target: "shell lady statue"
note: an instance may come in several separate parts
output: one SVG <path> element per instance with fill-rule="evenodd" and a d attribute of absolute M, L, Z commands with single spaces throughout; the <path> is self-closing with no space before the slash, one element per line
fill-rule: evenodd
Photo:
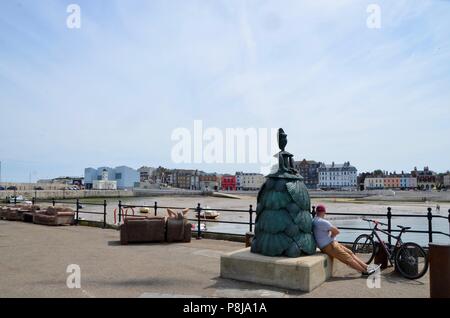
<path fill-rule="evenodd" d="M 310 212 L 310 198 L 306 187 L 303 182 L 303 179 L 294 168 L 293 163 L 293 155 L 284 150 L 287 144 L 287 136 L 281 128 L 278 131 L 278 143 L 280 150 L 278 154 L 278 170 L 274 173 L 268 175 L 266 181 L 261 188 L 258 194 L 257 201 L 255 232 L 251 247 L 251 252 L 271 256 L 279 256 L 296 257 L 315 253 L 316 245 L 312 232 L 312 218 Z"/>

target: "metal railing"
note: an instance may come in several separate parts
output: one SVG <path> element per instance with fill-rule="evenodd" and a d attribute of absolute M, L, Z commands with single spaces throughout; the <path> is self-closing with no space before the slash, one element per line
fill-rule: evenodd
<path fill-rule="evenodd" d="M 450 238 L 450 208 L 448 211 L 448 215 L 446 218 L 445 216 L 432 214 L 432 209 L 428 206 L 426 215 L 414 214 L 392 214 L 392 208 L 388 206 L 386 214 L 362 213 L 339 213 L 327 212 L 327 215 L 357 216 L 363 217 L 368 216 L 382 218 L 387 218 L 388 225 L 386 230 L 390 234 L 394 232 L 399 232 L 402 230 L 397 230 L 392 228 L 392 217 L 419 218 L 427 218 L 427 230 L 413 230 L 411 229 L 404 232 L 406 233 L 415 233 L 428 234 L 428 242 L 432 243 L 434 234 L 442 235 L 446 236 Z M 438 218 L 447 219 L 449 224 L 449 234 L 441 231 L 434 231 L 432 222 L 433 218 Z M 339 227 L 339 229 L 350 230 L 363 231 L 367 231 L 369 228 L 347 227 Z M 313 205 L 311 214 L 315 217 L 315 208 Z M 388 237 L 388 243 L 391 244 L 391 237 Z M 354 243 L 352 242 L 343 242 L 346 243 Z"/>
<path fill-rule="evenodd" d="M 102 220 L 103 228 L 107 228 L 107 203 L 105 199 L 102 203 L 81 202 L 78 198 L 74 201 L 66 200 L 60 201 L 53 199 L 49 200 L 32 198 L 32 204 L 34 205 L 40 203 L 51 203 L 53 207 L 57 204 L 71 205 L 75 205 L 75 223 L 78 224 L 80 220 L 80 214 L 102 215 L 103 216 Z M 87 211 L 81 207 L 85 206 L 83 205 L 90 206 L 103 206 L 103 212 L 93 211 Z"/>
<path fill-rule="evenodd" d="M 202 231 L 201 226 L 202 221 L 210 223 L 236 224 L 243 225 L 248 225 L 250 232 L 252 232 L 254 223 L 253 220 L 253 205 L 249 205 L 249 210 L 239 209 L 224 209 L 202 208 L 200 203 L 198 203 L 196 208 L 187 208 L 191 211 L 196 211 L 196 219 L 187 218 L 188 221 L 196 222 L 197 226 L 196 233 L 197 231 L 196 239 L 202 239 L 202 232 L 209 233 L 215 234 L 219 234 L 236 235 L 241 236 L 243 235 L 232 233 L 217 232 L 209 231 Z M 215 220 L 202 218 L 201 215 L 202 211 L 214 211 L 235 213 L 239 212 L 244 213 L 249 213 L 249 222 L 231 221 Z M 118 208 L 119 214 L 119 223 L 125 218 L 130 216 L 123 212 L 126 208 L 149 208 L 154 210 L 154 215 L 157 216 L 158 214 L 158 209 L 166 209 L 181 210 L 186 208 L 167 206 L 159 206 L 155 200 L 154 205 L 136 205 L 124 204 L 119 200 Z M 146 217 L 141 215 L 139 217 Z M 132 215 L 135 217 L 137 215 Z"/>
<path fill-rule="evenodd" d="M 196 234 L 196 239 L 201 239 L 203 232 L 207 233 L 233 235 L 244 235 L 240 234 L 209 231 L 201 229 L 201 222 L 230 224 L 249 225 L 249 232 L 252 232 L 255 224 L 253 221 L 253 205 L 249 205 L 249 209 L 230 209 L 204 208 L 203 209 L 199 202 L 195 208 L 189 208 L 190 211 L 195 211 L 197 217 L 194 219 L 190 218 L 186 219 L 197 223 Z M 440 215 L 432 214 L 432 209 L 428 207 L 426 215 L 414 214 L 392 214 L 392 207 L 387 207 L 387 214 L 373 213 L 326 213 L 329 215 L 363 217 L 368 216 L 382 218 L 387 218 L 388 222 L 387 232 L 390 233 L 400 232 L 401 230 L 393 229 L 392 224 L 392 218 L 396 217 L 417 218 L 427 218 L 427 230 L 407 230 L 406 233 L 417 233 L 428 234 L 428 242 L 433 242 L 433 235 L 442 235 L 450 238 L 450 208 L 448 211 L 448 215 L 447 217 Z M 209 211 L 228 212 L 232 213 L 241 212 L 248 213 L 249 217 L 249 222 L 215 220 L 207 219 L 201 217 L 201 211 Z M 158 213 L 158 209 L 184 209 L 181 207 L 163 206 L 159 206 L 155 200 L 154 205 L 137 205 L 123 204 L 119 200 L 119 224 L 124 217 L 128 217 L 123 212 L 124 209 L 129 208 L 148 208 L 154 210 L 155 217 Z M 433 224 L 432 220 L 436 218 L 447 219 L 449 224 L 449 233 L 433 230 Z M 356 231 L 368 231 L 370 228 L 352 227 L 339 227 L 340 229 Z M 312 206 L 312 210 L 311 213 L 314 218 L 315 215 L 315 206 Z M 388 237 L 388 243 L 391 244 L 391 237 Z M 344 242 L 342 243 L 352 243 L 354 242 Z"/>
<path fill-rule="evenodd" d="M 201 239 L 203 233 L 234 235 L 242 236 L 245 234 L 218 232 L 202 230 L 201 225 L 202 221 L 210 223 L 226 224 L 247 225 L 249 228 L 249 232 L 253 232 L 254 225 L 253 216 L 254 211 L 251 203 L 248 209 L 233 209 L 203 208 L 199 202 L 196 207 L 187 209 L 196 212 L 196 219 L 188 218 L 189 221 L 196 222 L 197 226 L 196 230 L 196 238 Z M 427 219 L 427 230 L 416 230 L 408 229 L 406 233 L 428 234 L 428 242 L 433 242 L 434 235 L 442 235 L 450 238 L 450 208 L 447 216 L 433 214 L 431 208 L 427 208 L 427 213 L 422 215 L 418 214 L 393 214 L 390 206 L 385 214 L 377 213 L 357 213 L 327 212 L 327 215 L 362 217 L 368 216 L 387 219 L 387 228 L 386 230 L 389 234 L 401 231 L 393 228 L 392 223 L 392 218 L 418 218 Z M 107 228 L 107 201 L 103 199 L 103 203 L 82 202 L 79 198 L 74 202 L 66 200 L 62 201 L 53 200 L 44 200 L 33 198 L 31 203 L 47 202 L 55 206 L 55 204 L 75 205 L 75 221 L 77 225 L 80 219 L 79 215 L 84 214 L 103 215 L 103 228 Z M 132 216 L 127 214 L 127 209 L 132 208 L 146 208 L 153 209 L 154 215 L 158 216 L 158 209 L 168 209 L 179 210 L 183 207 L 161 206 L 155 201 L 153 205 L 141 205 L 123 204 L 120 199 L 118 202 L 118 223 L 116 221 L 116 215 L 114 215 L 114 223 L 120 224 L 127 217 Z M 249 218 L 249 222 L 235 221 L 229 221 L 203 218 L 201 214 L 206 211 L 215 211 L 229 213 L 248 213 Z M 449 233 L 433 230 L 433 219 L 447 219 L 449 224 Z M 81 205 L 94 206 L 103 206 L 103 212 L 81 210 Z M 343 230 L 360 231 L 368 231 L 368 228 L 354 227 L 338 227 Z M 312 206 L 311 215 L 315 217 L 315 206 Z M 145 215 L 135 215 L 133 210 L 133 217 L 145 217 Z M 388 237 L 388 243 L 391 244 L 391 237 Z M 14 200 L 14 204 L 21 203 Z M 345 243 L 353 243 L 351 242 L 342 242 Z"/>

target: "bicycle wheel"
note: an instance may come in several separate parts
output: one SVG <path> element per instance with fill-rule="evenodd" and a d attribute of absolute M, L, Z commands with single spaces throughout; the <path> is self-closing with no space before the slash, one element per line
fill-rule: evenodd
<path fill-rule="evenodd" d="M 397 251 L 395 257 L 395 264 L 396 268 L 401 275 L 406 278 L 411 279 L 417 279 L 423 276 L 427 272 L 428 268 L 428 256 L 422 247 L 415 243 L 409 242 L 402 245 Z"/>
<path fill-rule="evenodd" d="M 361 234 L 363 235 L 358 236 L 353 244 L 352 248 L 352 252 L 359 258 L 367 264 L 371 263 L 375 255 L 375 244 L 372 237 L 371 236 L 366 234 Z"/>

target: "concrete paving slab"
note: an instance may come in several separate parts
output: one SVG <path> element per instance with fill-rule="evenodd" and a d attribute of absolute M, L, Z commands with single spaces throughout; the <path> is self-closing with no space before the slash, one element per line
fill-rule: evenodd
<path fill-rule="evenodd" d="M 220 278 L 220 255 L 244 248 L 244 244 L 235 242 L 203 239 L 185 243 L 159 244 L 132 244 L 124 246 L 119 244 L 119 232 L 112 229 L 103 229 L 81 226 L 51 227 L 19 222 L 0 221 L 0 297 L 155 297 L 163 295 L 172 295 L 176 297 L 243 297 L 247 298 L 276 297 L 429 297 L 429 281 L 428 274 L 416 281 L 410 281 L 402 278 L 389 269 L 381 273 L 381 288 L 367 288 L 367 279 L 345 266 L 338 266 L 334 276 L 310 293 L 298 292 L 286 289 Z M 81 288 L 68 288 L 66 282 L 69 275 L 66 271 L 69 264 L 78 264 L 81 270 Z"/>

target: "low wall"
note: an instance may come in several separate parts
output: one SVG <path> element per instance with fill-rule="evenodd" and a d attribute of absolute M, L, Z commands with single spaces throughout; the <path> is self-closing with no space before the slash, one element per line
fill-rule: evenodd
<path fill-rule="evenodd" d="M 450 191 L 439 191 L 441 192 L 435 191 L 394 191 L 394 195 L 377 195 L 366 198 L 367 200 L 380 201 L 385 200 L 389 201 L 420 202 L 432 201 L 437 202 L 450 202 Z"/>
<path fill-rule="evenodd" d="M 29 200 L 35 196 L 39 199 L 72 199 L 79 198 L 128 197 L 138 196 L 141 197 L 170 195 L 212 195 L 211 191 L 207 192 L 199 190 L 190 190 L 171 188 L 173 189 L 144 189 L 122 190 L 34 190 L 0 191 L 0 200 L 16 195 L 20 195 Z M 426 201 L 445 202 L 450 202 L 450 191 L 403 191 L 381 190 L 349 191 L 321 191 L 309 190 L 310 198 L 351 198 L 378 201 L 399 201 L 422 202 Z M 253 196 L 257 196 L 257 191 L 218 191 L 221 193 L 236 195 Z"/>
<path fill-rule="evenodd" d="M 213 193 L 200 190 L 190 190 L 174 188 L 169 188 L 171 189 L 134 189 L 133 191 L 135 196 L 141 196 L 145 197 L 152 196 L 173 195 L 209 195 Z"/>
<path fill-rule="evenodd" d="M 122 190 L 35 190 L 19 190 L 15 191 L 0 191 L 0 200 L 4 200 L 6 197 L 10 197 L 16 194 L 17 196 L 22 195 L 26 200 L 31 200 L 31 198 L 35 197 L 39 199 L 69 199 L 84 198 L 107 197 L 130 197 L 134 196 L 133 191 L 129 190 L 128 191 Z"/>

